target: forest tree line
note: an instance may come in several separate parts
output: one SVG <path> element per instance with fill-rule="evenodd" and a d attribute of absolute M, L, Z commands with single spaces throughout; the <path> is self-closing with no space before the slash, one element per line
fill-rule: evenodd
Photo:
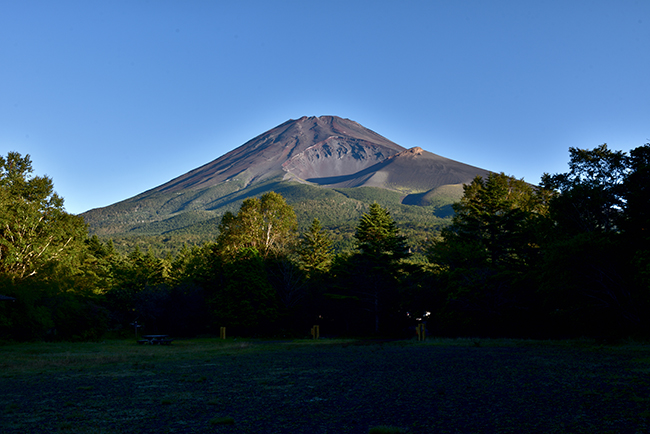
<path fill-rule="evenodd" d="M 417 323 L 426 322 L 429 334 L 441 336 L 471 336 L 553 338 L 589 336 L 607 340 L 628 336 L 647 338 L 650 334 L 650 254 L 648 227 L 650 208 L 650 143 L 625 153 L 602 145 L 590 150 L 570 148 L 569 172 L 543 176 L 539 187 L 501 173 L 477 178 L 464 187 L 464 197 L 455 205 L 452 225 L 432 235 L 425 246 L 411 246 L 387 210 L 374 202 L 357 222 L 353 251 L 334 252 L 330 236 L 315 215 L 309 229 L 299 234 L 296 215 L 281 195 L 273 192 L 244 200 L 238 212 L 224 214 L 214 240 L 163 258 L 137 248 L 126 255 L 117 252 L 111 241 L 89 236 L 83 218 L 67 213 L 49 177 L 33 175 L 30 157 L 11 152 L 0 158 L 0 294 L 16 300 L 0 302 L 0 340 L 80 340 L 99 339 L 107 333 L 133 333 L 136 322 L 147 332 L 181 336 L 218 335 L 219 327 L 227 327 L 230 335 L 304 337 L 318 323 L 322 335 L 339 336 L 371 335 L 410 337 Z M 411 254 L 418 247 L 425 255 Z"/>

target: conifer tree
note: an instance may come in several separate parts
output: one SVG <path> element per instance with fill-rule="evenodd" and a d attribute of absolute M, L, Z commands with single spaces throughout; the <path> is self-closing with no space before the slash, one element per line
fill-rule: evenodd
<path fill-rule="evenodd" d="M 357 247 L 361 254 L 377 262 L 379 266 L 387 265 L 393 262 L 407 257 L 409 253 L 405 238 L 400 235 L 398 227 L 388 211 L 380 206 L 378 203 L 374 202 L 369 206 L 369 211 L 362 216 L 357 227 L 355 235 L 357 242 Z"/>
<path fill-rule="evenodd" d="M 530 305 L 534 305 L 535 290 L 533 286 L 531 272 L 540 261 L 541 254 L 539 244 L 543 236 L 541 229 L 547 221 L 549 191 L 535 188 L 523 181 L 503 174 L 491 173 L 487 178 L 477 177 L 469 184 L 464 186 L 464 195 L 459 202 L 453 205 L 455 213 L 451 225 L 442 231 L 440 237 L 429 246 L 427 259 L 439 269 L 440 288 L 432 288 L 440 293 L 446 304 L 445 316 L 455 327 L 462 327 L 462 333 L 509 333 L 503 329 L 515 327 L 522 329 L 518 319 L 524 311 L 531 317 Z"/>
<path fill-rule="evenodd" d="M 333 256 L 333 251 L 332 242 L 328 235 L 323 229 L 319 220 L 315 218 L 307 232 L 302 235 L 298 251 L 301 267 L 309 277 L 328 272 L 332 262 Z"/>
<path fill-rule="evenodd" d="M 351 290 L 359 299 L 363 308 L 371 314 L 374 322 L 372 330 L 376 333 L 380 332 L 380 318 L 387 318 L 394 314 L 397 307 L 401 260 L 409 257 L 409 251 L 405 238 L 399 233 L 399 229 L 388 211 L 375 202 L 369 206 L 369 211 L 362 216 L 357 227 L 355 235 L 358 252 L 349 259 L 349 273 L 347 277 L 352 285 Z"/>

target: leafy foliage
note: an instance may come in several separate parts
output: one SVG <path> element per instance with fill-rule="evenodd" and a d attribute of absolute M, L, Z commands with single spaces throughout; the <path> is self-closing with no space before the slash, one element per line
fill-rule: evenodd
<path fill-rule="evenodd" d="M 642 322 L 639 305 L 647 306 L 647 287 L 634 278 L 648 264 L 634 259 L 644 258 L 643 243 L 629 241 L 643 238 L 643 208 L 647 208 L 647 197 L 641 198 L 639 194 L 647 187 L 637 184 L 647 176 L 647 146 L 633 150 L 630 156 L 620 151 L 610 151 L 605 144 L 591 150 L 570 149 L 569 173 L 543 176 L 543 184 L 560 192 L 551 202 L 551 216 L 555 223 L 553 231 L 549 232 L 544 260 L 544 279 L 540 282 L 549 307 L 557 312 L 561 321 L 578 320 L 589 330 L 604 336 L 623 334 L 640 327 Z"/>
<path fill-rule="evenodd" d="M 227 254 L 235 254 L 244 249 L 255 249 L 265 258 L 284 254 L 292 248 L 296 236 L 297 222 L 294 211 L 286 202 L 282 196 L 274 192 L 269 192 L 259 198 L 249 198 L 244 201 L 237 215 L 227 212 L 223 217 L 219 227 L 220 233 L 217 239 L 217 243 L 222 251 Z"/>
<path fill-rule="evenodd" d="M 604 144 L 592 150 L 570 148 L 570 155 L 569 172 L 555 175 L 544 174 L 542 178 L 542 186 L 548 189 L 556 190 L 562 193 L 554 198 L 553 217 L 560 225 L 560 229 L 573 234 L 581 232 L 604 231 L 611 231 L 616 229 L 619 225 L 624 203 L 622 195 L 622 186 L 627 174 L 629 162 L 627 155 L 621 151 L 612 151 Z"/>
<path fill-rule="evenodd" d="M 82 219 L 64 212 L 63 199 L 54 192 L 52 180 L 47 177 L 34 176 L 30 157 L 11 152 L 5 157 L 0 157 L 0 289 L 17 300 L 9 306 L 4 305 L 0 311 L 0 334 L 18 339 L 51 338 L 84 339 L 99 336 L 106 330 L 107 314 L 97 303 L 95 290 L 102 284 L 92 268 L 92 260 L 86 249 L 87 230 Z"/>
<path fill-rule="evenodd" d="M 14 278 L 21 279 L 37 274 L 51 262 L 64 257 L 67 252 L 79 247 L 85 237 L 86 229 L 81 218 L 65 213 L 63 205 L 63 199 L 54 193 L 51 179 L 46 177 L 32 176 L 33 169 L 29 155 L 23 157 L 18 153 L 10 152 L 6 158 L 0 156 L 0 274 L 10 275 Z"/>
<path fill-rule="evenodd" d="M 621 225 L 628 235 L 628 239 L 633 243 L 638 245 L 640 243 L 645 244 L 650 236 L 650 208 L 648 205 L 648 199 L 650 196 L 650 142 L 642 146 L 631 150 L 629 160 L 629 170 L 626 175 L 622 187 L 622 194 L 624 210 L 624 220 Z"/>
<path fill-rule="evenodd" d="M 224 284 L 217 288 L 209 302 L 213 312 L 215 326 L 227 325 L 236 328 L 241 332 L 245 330 L 250 332 L 252 328 L 261 326 L 276 319 L 278 315 L 276 299 L 273 289 L 268 280 L 263 256 L 256 250 L 252 248 L 245 248 L 238 251 L 235 258 L 224 265 Z"/>

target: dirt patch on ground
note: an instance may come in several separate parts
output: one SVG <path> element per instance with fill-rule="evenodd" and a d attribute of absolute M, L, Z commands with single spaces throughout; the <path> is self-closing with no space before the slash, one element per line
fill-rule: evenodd
<path fill-rule="evenodd" d="M 405 433 L 648 433 L 650 412 L 650 371 L 647 357 L 621 351 L 548 347 L 490 347 L 417 345 L 395 342 L 366 345 L 297 345 L 277 343 L 270 349 L 159 363 L 145 362 L 83 370 L 0 378 L 0 430 L 4 433 L 42 433 L 63 432 L 86 433 L 195 433 L 212 432 L 237 433 L 368 433 L 369 428 L 382 425 L 402 428 Z M 174 351 L 173 345 L 160 351 Z"/>

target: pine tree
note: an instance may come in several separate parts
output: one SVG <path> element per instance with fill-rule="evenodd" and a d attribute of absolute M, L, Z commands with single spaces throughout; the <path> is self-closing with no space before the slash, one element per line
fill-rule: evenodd
<path fill-rule="evenodd" d="M 409 257 L 409 250 L 404 236 L 400 235 L 398 227 L 388 211 L 375 202 L 370 205 L 369 211 L 362 216 L 357 227 L 355 235 L 357 242 L 358 253 L 350 258 L 352 290 L 360 299 L 365 310 L 371 312 L 374 322 L 374 332 L 378 333 L 380 329 L 380 318 L 390 316 L 395 313 L 398 296 L 401 260 Z"/>
<path fill-rule="evenodd" d="M 307 275 L 307 277 L 311 277 L 328 272 L 332 262 L 333 256 L 333 251 L 332 242 L 328 235 L 323 229 L 319 220 L 315 218 L 310 227 L 302 236 L 298 250 L 300 265 Z"/>
<path fill-rule="evenodd" d="M 361 254 L 376 262 L 378 266 L 384 266 L 407 257 L 409 253 L 405 238 L 401 236 L 395 222 L 388 211 L 375 202 L 370 205 L 369 211 L 362 216 L 357 227 L 355 235 L 357 242 L 357 247 Z"/>

